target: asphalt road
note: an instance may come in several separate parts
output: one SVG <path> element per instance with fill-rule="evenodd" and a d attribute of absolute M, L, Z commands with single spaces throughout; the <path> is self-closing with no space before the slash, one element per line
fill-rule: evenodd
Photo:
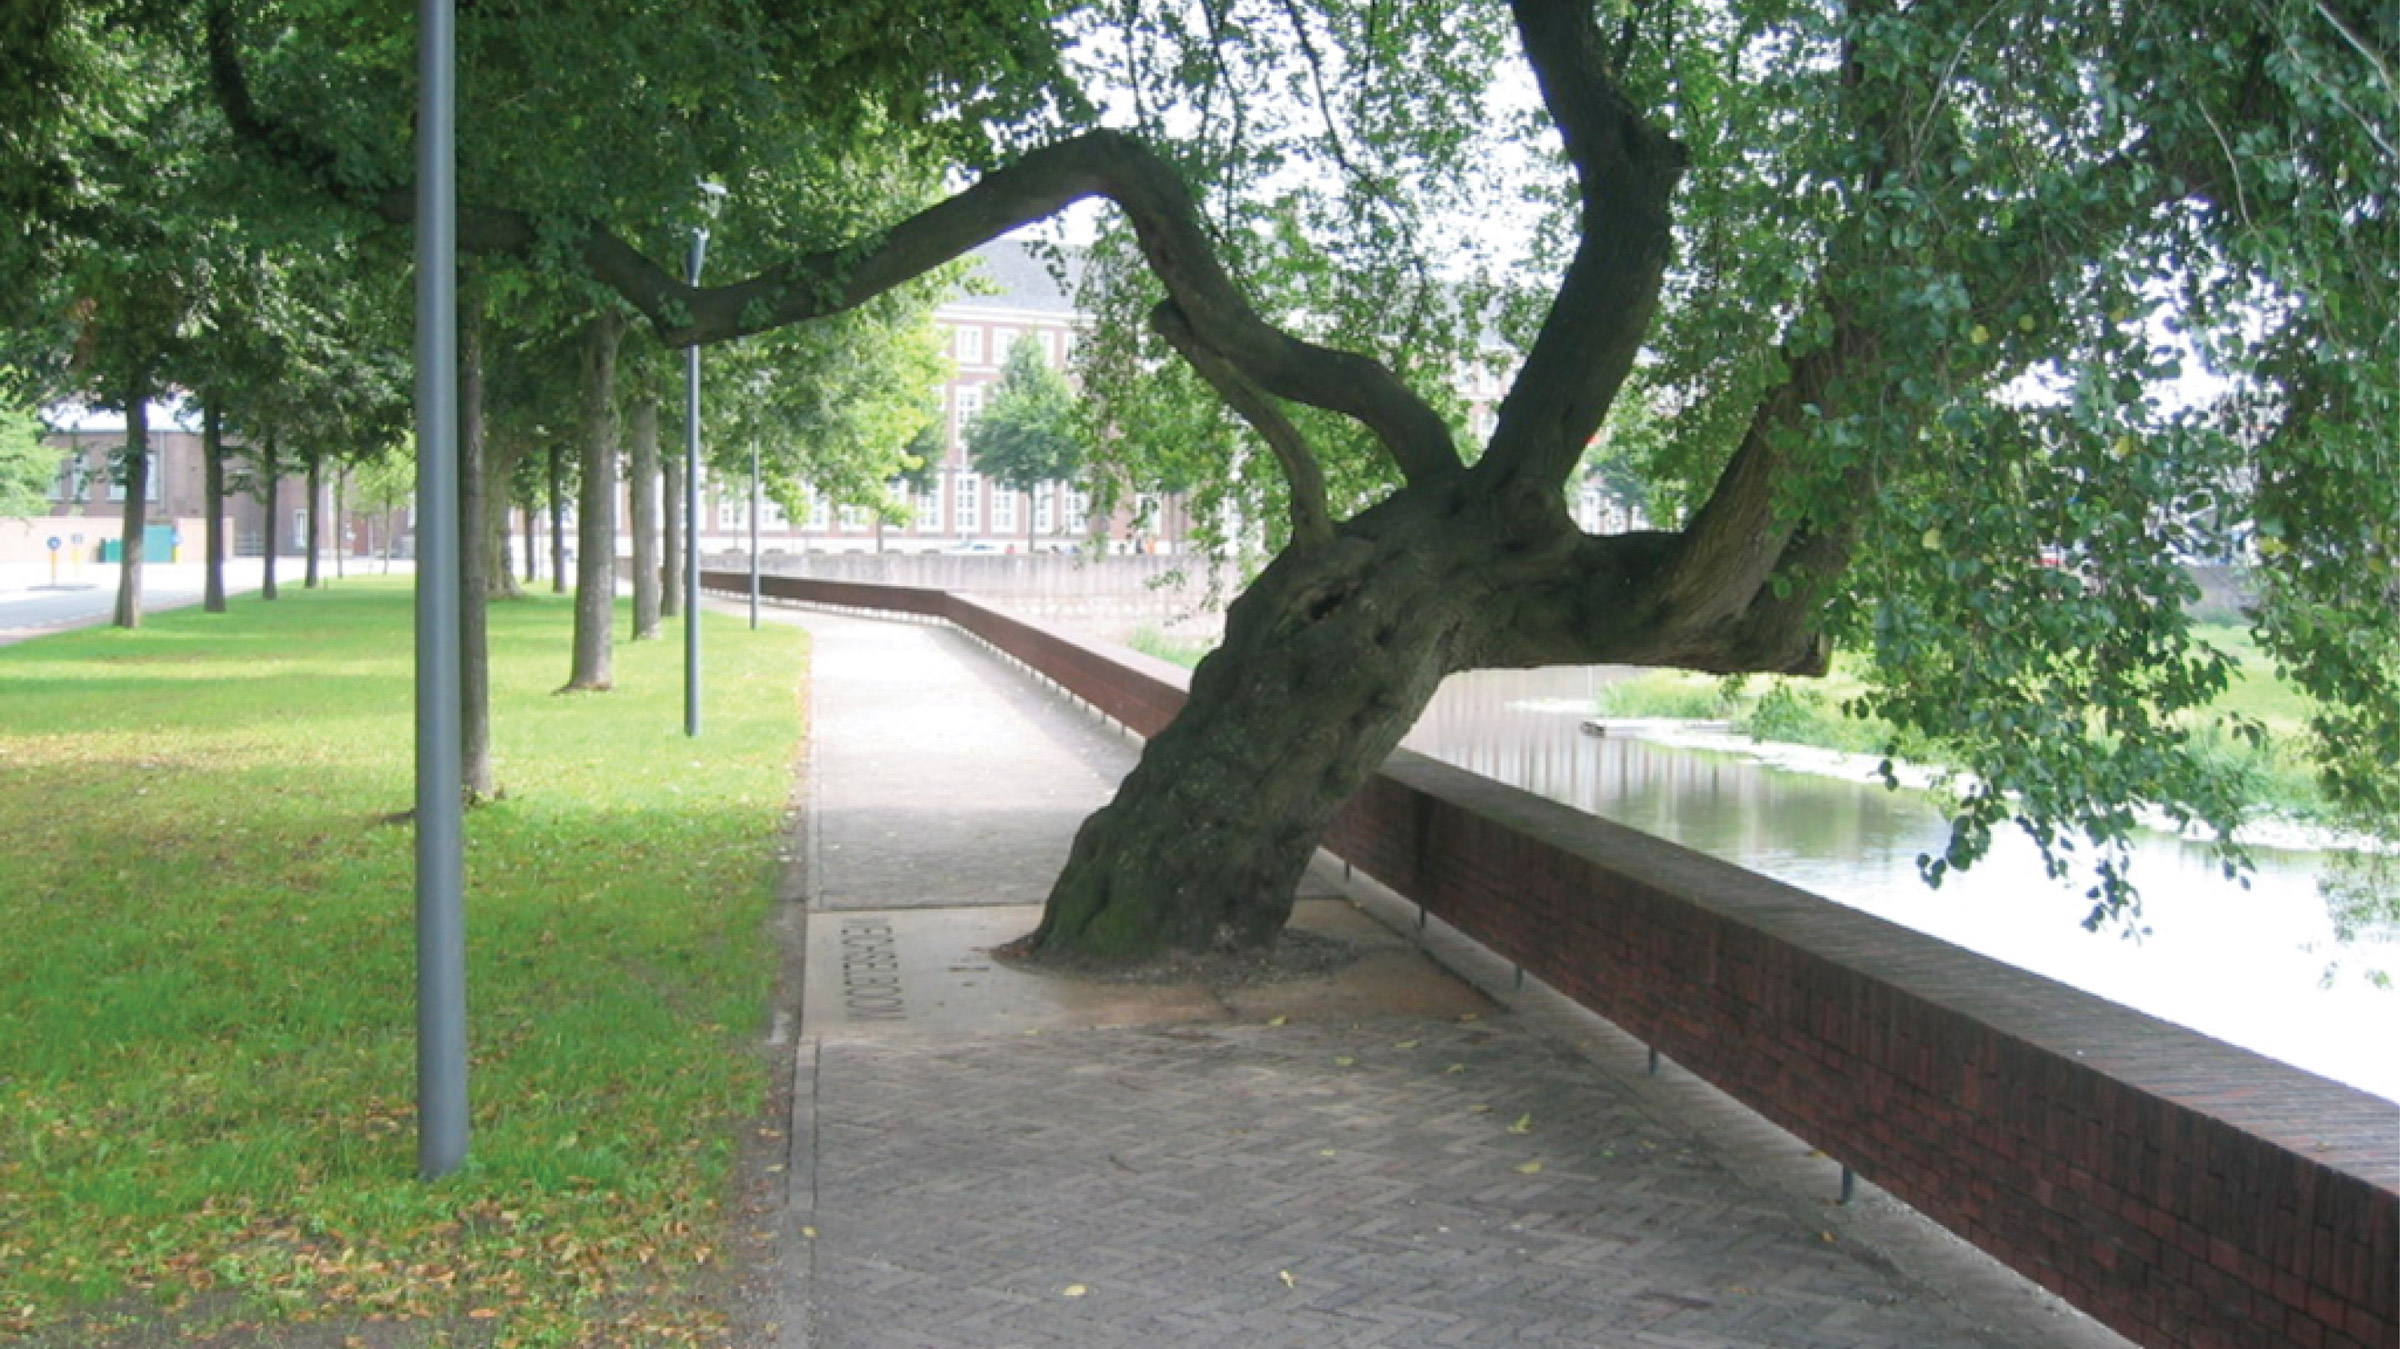
<path fill-rule="evenodd" d="M 105 623 L 112 617 L 120 569 L 114 565 L 86 564 L 79 569 L 63 566 L 54 585 L 46 565 L 13 565 L 0 570 L 0 646 L 55 632 Z M 205 570 L 201 563 L 149 565 L 143 580 L 143 608 L 146 613 L 197 604 L 204 596 Z M 245 558 L 226 563 L 226 583 L 229 593 L 246 593 L 258 589 L 261 569 L 259 559 Z M 301 563 L 291 558 L 279 566 L 279 577 L 286 568 L 297 577 Z"/>

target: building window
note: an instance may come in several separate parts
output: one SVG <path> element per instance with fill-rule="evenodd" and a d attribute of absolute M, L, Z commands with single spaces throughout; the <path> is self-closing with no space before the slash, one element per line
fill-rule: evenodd
<path fill-rule="evenodd" d="M 824 532 L 829 529 L 831 517 L 829 501 L 822 494 L 812 491 L 807 494 L 808 504 L 807 529 L 813 532 Z"/>
<path fill-rule="evenodd" d="M 1068 527 L 1077 531 L 1088 531 L 1091 515 L 1091 501 L 1089 492 L 1081 489 L 1072 489 L 1067 494 Z"/>
<path fill-rule="evenodd" d="M 868 512 L 863 508 L 854 505 L 843 507 L 840 513 L 840 523 L 843 530 L 849 532 L 856 532 L 866 530 L 869 524 Z"/>
<path fill-rule="evenodd" d="M 978 532 L 980 527 L 980 496 L 981 480 L 979 476 L 970 473 L 960 475 L 957 479 L 957 510 L 956 529 L 962 536 Z"/>
<path fill-rule="evenodd" d="M 760 503 L 760 528 L 765 529 L 787 530 L 789 522 L 781 506 L 772 499 L 762 495 Z"/>
<path fill-rule="evenodd" d="M 1055 330 L 1045 329 L 1040 332 L 1039 337 L 1044 358 L 1046 364 L 1054 369 L 1060 367 L 1060 333 Z"/>
<path fill-rule="evenodd" d="M 745 502 L 733 497 L 721 497 L 717 500 L 716 513 L 716 528 L 720 530 L 735 530 L 743 528 L 746 522 Z"/>
<path fill-rule="evenodd" d="M 1013 535 L 1019 528 L 1018 501 L 1018 492 L 995 485 L 991 507 L 992 527 L 995 532 Z"/>
<path fill-rule="evenodd" d="M 918 512 L 915 524 L 916 532 L 923 534 L 938 534 L 946 527 L 943 506 L 943 479 L 936 478 L 928 484 L 923 496 L 917 499 Z"/>
<path fill-rule="evenodd" d="M 1056 505 L 1056 489 L 1054 485 L 1044 484 L 1035 492 L 1035 528 L 1038 533 L 1047 535 L 1057 532 Z"/>
<path fill-rule="evenodd" d="M 956 330 L 955 347 L 955 358 L 962 367 L 985 365 L 985 331 L 980 325 L 962 325 Z"/>
<path fill-rule="evenodd" d="M 154 503 L 160 501 L 163 475 L 159 452 L 154 449 L 147 452 L 147 476 L 145 500 Z M 113 466 L 107 462 L 114 452 L 104 452 L 99 471 L 108 481 L 106 499 L 111 502 L 123 502 L 126 498 L 126 487 L 120 476 L 112 471 Z"/>
<path fill-rule="evenodd" d="M 955 444 L 963 445 L 968 428 L 980 416 L 983 409 L 985 389 L 980 385 L 958 387 L 955 394 L 956 416 L 953 438 Z"/>

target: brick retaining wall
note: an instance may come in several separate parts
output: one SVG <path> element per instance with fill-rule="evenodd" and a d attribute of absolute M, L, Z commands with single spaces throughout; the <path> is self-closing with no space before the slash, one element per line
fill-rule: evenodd
<path fill-rule="evenodd" d="M 1343 811 L 1326 843 L 1345 859 L 2141 1345 L 2393 1349 L 2400 1344 L 2400 1106 L 1829 902 L 1742 869 L 1403 750 Z M 1128 653 L 1108 651 L 950 594 L 775 577 L 765 593 L 783 599 L 916 614 L 957 624 L 1144 735 L 1163 726 L 1183 700 L 1181 670 Z M 725 573 L 708 582 L 747 593 L 747 577 Z"/>

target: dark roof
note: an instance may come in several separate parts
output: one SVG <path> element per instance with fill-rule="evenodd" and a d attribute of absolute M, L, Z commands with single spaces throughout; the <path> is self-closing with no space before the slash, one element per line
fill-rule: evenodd
<path fill-rule="evenodd" d="M 1019 242 L 1001 238 L 972 252 L 981 281 L 997 287 L 997 293 L 959 295 L 951 303 L 968 307 L 1017 309 L 1070 314 L 1076 311 L 1072 290 L 1079 277 L 1082 259 L 1080 251 L 1068 248 L 1063 257 L 1069 271 L 1064 289 L 1053 276 L 1050 261 Z"/>

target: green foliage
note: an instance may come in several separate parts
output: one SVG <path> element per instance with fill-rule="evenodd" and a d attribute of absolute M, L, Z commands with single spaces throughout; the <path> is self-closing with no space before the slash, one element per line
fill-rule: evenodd
<path fill-rule="evenodd" d="M 966 448 L 978 471 L 1009 490 L 1030 491 L 1043 484 L 1071 480 L 1079 470 L 1083 459 L 1073 391 L 1063 376 L 1046 362 L 1041 345 L 1029 336 L 1019 336 L 1005 353 L 1002 374 L 980 416 L 966 429 Z"/>
<path fill-rule="evenodd" d="M 1729 716 L 1736 707 L 1725 681 L 1679 672 L 1654 671 L 1604 684 L 1596 696 L 1593 711 L 1600 717 L 1632 719 L 1720 720 Z"/>
<path fill-rule="evenodd" d="M 929 314 L 947 272 L 834 320 L 762 334 L 729 348 L 711 349 L 703 358 L 705 446 L 714 472 L 746 482 L 752 449 L 757 451 L 766 494 L 794 518 L 804 517 L 810 491 L 838 506 L 867 508 L 891 520 L 898 513 L 889 485 L 927 466 L 921 436 L 940 425 L 940 409 L 931 396 L 953 369 Z"/>
<path fill-rule="evenodd" d="M 1806 418 L 1783 436 L 1785 516 L 1841 531 L 1849 564 L 1831 616 L 1839 638 L 1873 659 L 1864 710 L 1943 743 L 1976 777 L 1934 876 L 1979 857 L 1996 827 L 2020 819 L 2063 865 L 2080 837 L 2098 911 L 2129 902 L 2114 853 L 2139 799 L 2224 831 L 2243 820 L 2250 766 L 2213 746 L 2260 739 L 2254 728 L 2207 713 L 2233 672 L 2185 621 L 2182 560 L 2226 554 L 2245 520 L 2265 537 L 2261 642 L 2321 705 L 2314 731 L 2333 800 L 2400 822 L 2400 584 L 2395 572 L 2400 443 L 2395 441 L 2400 232 L 2388 168 L 2400 128 L 2388 84 L 2390 31 L 2322 6 L 2273 3 L 2231 12 L 2211 8 L 1733 7 L 1685 14 L 1672 40 L 1638 43 L 1630 80 L 1693 153 L 1679 208 L 1680 245 L 1645 378 L 1670 416 L 1647 470 L 1673 498 L 1699 500 L 1780 383 L 1808 363 L 1831 375 L 1798 392 Z"/>
<path fill-rule="evenodd" d="M 139 633 L 93 631 L 0 650 L 0 834 L 10 841 L 0 891 L 11 929 L 0 964 L 0 1334 L 37 1328 L 121 1297 L 126 1311 L 207 1289 L 232 1296 L 242 1319 L 345 1318 L 469 1323 L 486 1312 L 509 1343 L 567 1343 L 588 1324 L 643 1323 L 642 1342 L 680 1342 L 693 1308 L 673 1284 L 720 1241 L 734 1136 L 762 1105 L 755 1039 L 765 1016 L 774 846 L 799 731 L 791 681 L 805 652 L 797 632 L 772 628 L 712 646 L 706 765 L 676 736 L 676 652 L 653 643 L 619 653 L 623 689 L 605 699 L 552 697 L 569 606 L 542 598 L 492 609 L 493 705 L 507 747 L 510 794 L 467 819 L 475 1134 L 470 1167 L 436 1186 L 414 1176 L 409 830 L 389 822 L 412 799 L 407 584 L 362 579 L 225 616 L 170 611 Z"/>
<path fill-rule="evenodd" d="M 0 517 L 23 517 L 43 512 L 58 470 L 60 455 L 40 442 L 40 423 L 32 415 L 0 407 Z"/>
<path fill-rule="evenodd" d="M 1125 640 L 1133 650 L 1192 670 L 1216 645 L 1211 641 L 1173 636 L 1152 626 L 1137 627 Z"/>
<path fill-rule="evenodd" d="M 1299 337 L 1384 359 L 1456 424 L 1465 408 L 1456 391 L 1469 371 L 1497 354 L 1491 313 L 1503 292 L 1510 234 L 1489 224 L 1518 189 L 1503 171 L 1523 158 L 1503 148 L 1523 127 L 1481 114 L 1509 50 L 1508 18 L 1500 6 L 1244 2 L 1206 6 L 1204 14 L 1120 1 L 1088 10 L 1076 74 L 1096 87 L 1126 89 L 1140 127 L 1206 188 L 1202 203 L 1228 269 L 1264 316 Z M 1288 485 L 1261 443 L 1146 325 L 1161 292 L 1125 229 L 1111 225 L 1095 245 L 1079 302 L 1097 321 L 1077 354 L 1102 502 L 1133 492 L 1187 492 L 1204 537 L 1233 552 L 1280 548 L 1289 516 Z M 1398 485 L 1392 465 L 1357 425 L 1303 408 L 1287 408 L 1310 438 L 1337 519 L 1371 506 Z"/>

